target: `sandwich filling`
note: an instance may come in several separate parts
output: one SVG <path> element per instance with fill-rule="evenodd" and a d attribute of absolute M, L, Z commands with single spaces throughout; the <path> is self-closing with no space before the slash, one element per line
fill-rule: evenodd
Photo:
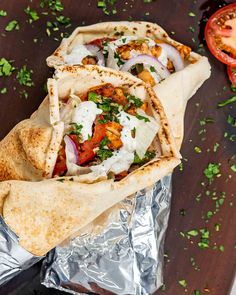
<path fill-rule="evenodd" d="M 53 176 L 76 175 L 91 173 L 98 175 L 105 175 L 117 179 L 121 179 L 138 167 L 148 162 L 156 156 L 153 147 L 153 142 L 159 130 L 159 124 L 153 116 L 148 102 L 145 98 L 142 85 L 135 93 L 139 93 L 139 97 L 133 94 L 131 89 L 123 87 L 116 87 L 109 83 L 107 83 L 89 89 L 86 93 L 79 94 L 71 92 L 70 96 L 60 101 L 60 112 L 61 118 L 65 125 L 64 136 L 60 148 L 54 170 Z"/>
<path fill-rule="evenodd" d="M 175 47 L 158 39 L 154 40 L 150 38 L 139 38 L 135 36 L 123 36 L 119 38 L 106 38 L 96 39 L 84 45 L 80 44 L 76 44 L 71 51 L 65 55 L 65 62 L 70 65 L 77 64 L 88 64 L 106 66 L 113 69 L 128 72 L 138 77 L 145 82 L 153 86 L 165 79 L 172 73 L 182 70 L 188 62 L 187 61 L 191 52 L 191 48 L 183 45 L 178 45 Z"/>

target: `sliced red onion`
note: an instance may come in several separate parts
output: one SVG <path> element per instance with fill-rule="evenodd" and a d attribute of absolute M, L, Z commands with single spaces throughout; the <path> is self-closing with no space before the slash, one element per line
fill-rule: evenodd
<path fill-rule="evenodd" d="M 74 163 L 72 164 L 77 164 L 78 160 L 78 152 L 75 144 L 71 138 L 67 135 L 64 136 L 64 140 L 66 147 L 65 145 L 66 158 L 67 162 Z"/>
<path fill-rule="evenodd" d="M 130 68 L 137 64 L 142 64 L 151 66 L 155 68 L 157 74 L 159 74 L 162 79 L 163 79 L 167 78 L 170 74 L 170 72 L 168 70 L 162 63 L 152 56 L 144 54 L 143 54 L 136 56 L 127 61 L 121 68 L 120 70 L 123 71 L 127 72 L 131 69 Z"/>
<path fill-rule="evenodd" d="M 166 52 L 167 56 L 172 62 L 174 66 L 176 72 L 182 70 L 184 67 L 184 62 L 178 50 L 173 46 L 168 44 L 162 43 L 158 43 L 158 47 L 159 46 Z"/>
<path fill-rule="evenodd" d="M 89 44 L 84 46 L 93 54 L 93 55 L 97 57 L 98 61 L 98 64 L 101 66 L 105 66 L 105 61 L 104 56 L 102 50 L 102 49 L 95 45 Z"/>

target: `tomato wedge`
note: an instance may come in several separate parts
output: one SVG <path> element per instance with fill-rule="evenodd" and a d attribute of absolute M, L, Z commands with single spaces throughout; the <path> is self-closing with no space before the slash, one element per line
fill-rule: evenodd
<path fill-rule="evenodd" d="M 236 68 L 233 68 L 229 66 L 227 68 L 228 75 L 231 82 L 235 87 L 236 85 Z"/>
<path fill-rule="evenodd" d="M 53 178 L 55 175 L 59 176 L 63 176 L 65 173 L 67 169 L 66 163 L 66 159 L 65 148 L 63 147 L 62 146 L 59 152 L 55 166 L 53 172 Z"/>
<path fill-rule="evenodd" d="M 94 158 L 96 154 L 93 150 L 97 147 L 98 147 L 100 143 L 104 138 L 106 135 L 106 128 L 105 124 L 101 124 L 100 125 L 99 120 L 103 119 L 103 116 L 99 116 L 96 121 L 95 123 L 94 132 L 92 138 L 86 141 L 80 145 L 80 148 L 78 152 L 78 164 L 81 165 L 82 165 L 90 161 Z"/>
<path fill-rule="evenodd" d="M 214 56 L 223 63 L 228 65 L 232 67 L 236 67 L 236 3 L 234 3 L 222 8 L 212 15 L 208 21 L 205 30 L 205 38 L 209 49 Z"/>

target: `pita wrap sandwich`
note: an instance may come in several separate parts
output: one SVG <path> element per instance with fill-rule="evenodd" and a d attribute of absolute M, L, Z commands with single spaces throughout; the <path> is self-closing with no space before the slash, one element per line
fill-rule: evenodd
<path fill-rule="evenodd" d="M 15 177 L 29 180 L 52 179 L 40 181 L 1 181 L 0 186 L 0 212 L 8 226 L 16 233 L 19 238 L 20 245 L 33 254 L 39 256 L 43 255 L 70 236 L 72 236 L 106 210 L 127 197 L 142 189 L 151 185 L 172 171 L 180 163 L 180 155 L 176 146 L 162 106 L 151 87 L 139 79 L 127 73 L 122 73 L 103 67 L 89 65 L 83 66 L 59 67 L 53 79 L 48 79 L 48 95 L 39 108 L 30 118 L 18 124 L 3 141 L 4 146 L 12 144 L 9 166 L 5 154 L 4 169 L 1 179 L 11 179 Z M 41 163 L 37 167 L 35 163 Z M 3 166 L 3 155 L 1 159 Z"/>
<path fill-rule="evenodd" d="M 114 69 L 131 73 L 151 85 L 162 103 L 165 110 L 171 126 L 173 134 L 179 148 L 182 142 L 184 133 L 184 114 L 187 101 L 210 75 L 210 67 L 207 58 L 195 53 L 188 47 L 170 38 L 166 32 L 161 27 L 156 24 L 145 22 L 126 22 L 112 22 L 100 23 L 84 27 L 79 27 L 73 32 L 69 38 L 63 39 L 61 44 L 52 55 L 47 58 L 47 64 L 51 67 L 56 67 L 61 65 L 88 64 L 95 64 L 109 67 Z"/>

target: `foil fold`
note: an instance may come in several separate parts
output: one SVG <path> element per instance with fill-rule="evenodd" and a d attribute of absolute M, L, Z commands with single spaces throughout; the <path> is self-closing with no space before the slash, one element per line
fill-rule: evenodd
<path fill-rule="evenodd" d="M 39 261 L 43 257 L 38 257 L 33 255 L 24 249 L 19 245 L 19 240 L 17 236 L 7 225 L 4 221 L 0 215 L 0 285 L 7 283 L 10 280 L 22 271 L 27 269 Z"/>
<path fill-rule="evenodd" d="M 43 263 L 41 274 L 41 281 L 43 285 L 68 292 L 72 294 L 89 294 L 94 293 L 98 294 L 139 295 L 144 295 L 154 293 L 163 283 L 163 273 L 164 239 L 170 211 L 171 193 L 171 176 L 166 176 L 152 187 L 143 190 L 128 198 L 111 208 L 98 218 L 91 224 L 78 233 L 76 237 L 57 247 L 49 253 Z"/>

